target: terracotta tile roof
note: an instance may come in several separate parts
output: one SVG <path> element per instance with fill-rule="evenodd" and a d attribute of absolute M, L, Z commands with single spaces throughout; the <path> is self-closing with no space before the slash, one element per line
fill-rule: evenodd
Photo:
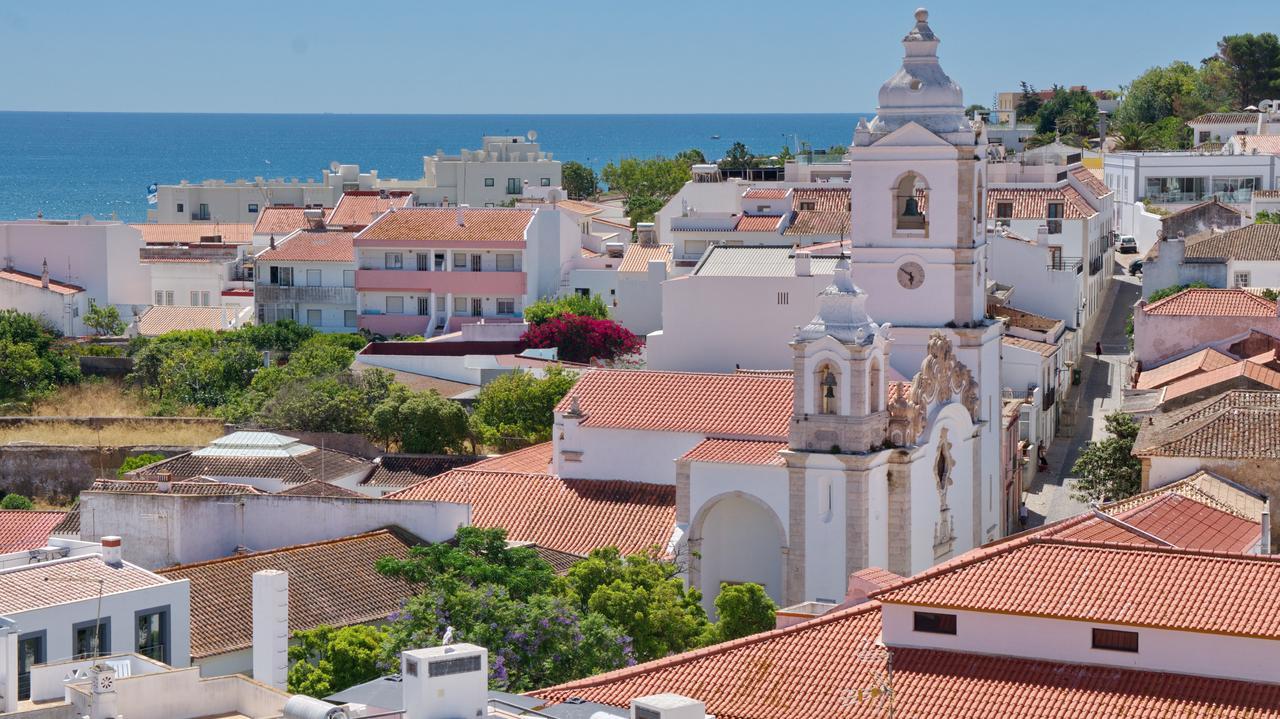
<path fill-rule="evenodd" d="M 1201 124 L 1233 124 L 1256 123 L 1258 118 L 1257 114 L 1252 112 L 1227 112 L 1223 113 L 1206 113 L 1187 121 L 1186 125 Z"/>
<path fill-rule="evenodd" d="M 226 496 L 263 493 L 251 485 L 241 483 L 212 481 L 199 478 L 186 481 L 175 481 L 171 482 L 167 493 L 177 495 Z M 118 480 L 114 479 L 97 479 L 87 491 L 115 493 L 146 494 L 161 493 L 158 481 L 139 479 Z"/>
<path fill-rule="evenodd" d="M 580 253 L 581 257 L 586 258 L 595 258 L 602 257 L 605 255 L 602 253 L 596 252 L 586 247 L 580 247 Z"/>
<path fill-rule="evenodd" d="M 356 238 L 357 244 L 380 241 L 401 241 L 405 240 L 462 242 L 481 241 L 525 242 L 525 233 L 534 216 L 534 210 L 499 208 L 476 208 L 462 209 L 463 225 L 457 223 L 458 210 L 454 208 L 436 208 L 418 207 L 395 210 L 383 216 L 359 233 Z"/>
<path fill-rule="evenodd" d="M 605 211 L 606 207 L 587 202 L 568 199 L 556 201 L 555 206 L 577 214 L 590 217 Z"/>
<path fill-rule="evenodd" d="M 1261 536 L 1261 523 L 1172 492 L 1150 498 L 1140 505 L 1120 512 L 1108 512 L 1119 524 L 1092 515 L 1086 520 L 1045 534 L 1059 539 L 1156 547 L 1165 546 L 1217 552 L 1240 553 L 1252 551 Z"/>
<path fill-rule="evenodd" d="M 852 576 L 875 584 L 883 589 L 903 581 L 905 578 L 891 571 L 878 567 L 867 567 L 853 573 Z"/>
<path fill-rule="evenodd" d="M 202 329 L 221 330 L 229 329 L 237 316 L 237 312 L 231 308 L 211 306 L 207 307 L 199 307 L 168 305 L 152 305 L 137 320 L 138 333 L 143 336 L 158 336 L 172 331 Z"/>
<path fill-rule="evenodd" d="M 1063 202 L 1063 219 L 1084 219 L 1097 214 L 1077 191 L 1068 184 L 1058 188 L 989 188 L 988 193 L 988 219 L 1048 219 L 1048 202 Z M 1012 203 L 1012 218 L 1002 218 L 997 214 L 1001 203 Z"/>
<path fill-rule="evenodd" d="M 481 460 L 470 466 L 469 469 L 478 470 L 526 473 L 548 473 L 552 461 L 553 443 L 548 441 L 508 453 Z"/>
<path fill-rule="evenodd" d="M 791 378 L 741 374 L 711 374 L 595 369 L 584 373 L 555 410 L 559 413 L 568 413 L 575 397 L 583 414 L 581 426 L 696 433 L 729 437 L 781 439 L 787 437 L 792 407 L 793 382 Z"/>
<path fill-rule="evenodd" d="M 267 249 L 257 256 L 257 261 L 337 262 L 355 263 L 355 254 L 353 241 L 354 233 L 347 231 L 332 231 L 300 230 L 277 242 L 276 249 Z"/>
<path fill-rule="evenodd" d="M 268 206 L 262 208 L 253 229 L 252 235 L 267 235 L 274 234 L 279 238 L 291 233 L 296 230 L 306 228 L 307 224 L 304 213 L 307 208 L 291 206 Z M 323 208 L 323 212 L 326 216 L 333 208 Z"/>
<path fill-rule="evenodd" d="M 1091 191 L 1096 198 L 1102 198 L 1114 192 L 1105 184 L 1105 182 L 1088 169 L 1083 167 L 1077 167 L 1070 171 L 1071 176 Z"/>
<path fill-rule="evenodd" d="M 1267 498 L 1236 483 L 1200 469 L 1184 478 L 1131 497 L 1101 506 L 1100 510 L 1110 515 L 1117 515 L 1145 504 L 1153 499 L 1172 494 L 1184 497 L 1252 522 L 1260 521 L 1261 513 L 1267 510 Z"/>
<path fill-rule="evenodd" d="M 841 212 L 846 214 L 850 212 L 851 191 L 847 188 L 797 188 L 793 190 L 793 202 L 796 210 L 806 209 L 808 203 L 813 203 L 812 210 L 822 212 Z"/>
<path fill-rule="evenodd" d="M 530 548 L 534 549 L 538 556 L 551 565 L 556 574 L 563 575 L 568 573 L 572 566 L 585 559 L 585 556 L 539 546 L 535 544 L 528 544 Z"/>
<path fill-rule="evenodd" d="M 788 442 L 776 442 L 745 440 L 707 439 L 697 445 L 682 456 L 680 460 L 692 462 L 702 462 L 759 465 L 785 466 L 785 463 L 777 453 L 788 448 Z"/>
<path fill-rule="evenodd" d="M 129 225 L 141 233 L 144 244 L 184 244 L 201 242 L 202 238 L 219 236 L 223 244 L 248 244 L 252 241 L 253 223 L 227 223 L 207 224 L 185 223 L 140 223 Z"/>
<path fill-rule="evenodd" d="M 791 222 L 782 234 L 788 236 L 831 235 L 847 235 L 851 217 L 848 212 L 833 212 L 801 210 L 793 213 Z"/>
<path fill-rule="evenodd" d="M 167 583 L 166 579 L 127 563 L 117 568 L 106 564 L 96 554 L 0 570 L 0 616 L 65 603 L 94 599 L 99 596 L 99 580 L 103 581 L 101 589 L 103 596 Z"/>
<path fill-rule="evenodd" d="M 1280 589 L 1280 558 L 1272 555 L 1246 555 L 1073 542 L 1035 535 L 972 551 L 923 572 L 875 597 L 881 602 L 1064 619 L 1274 639 L 1280 639 L 1280 614 L 1244 610 L 1248 607 L 1269 606 Z"/>
<path fill-rule="evenodd" d="M 297 484 L 316 479 L 330 479 L 372 469 L 372 463 L 356 456 L 336 451 L 313 448 L 308 452 L 286 457 L 245 455 L 239 456 L 208 456 L 186 453 L 137 469 L 130 475 L 139 479 L 152 479 L 157 472 L 169 472 L 176 481 L 198 476 L 243 478 L 250 477 L 279 479 L 287 483 Z"/>
<path fill-rule="evenodd" d="M 50 530 L 50 535 L 58 535 L 69 536 L 75 538 L 79 538 L 81 514 L 79 506 L 77 504 L 66 512 L 64 518 Z"/>
<path fill-rule="evenodd" d="M 12 510 L 0 510 L 0 554 L 39 548 L 47 545 L 49 536 L 58 525 L 64 521 L 67 513 L 62 511 Z"/>
<path fill-rule="evenodd" d="M 783 217 L 782 215 L 741 215 L 733 230 L 737 232 L 776 232 Z"/>
<path fill-rule="evenodd" d="M 1253 198 L 1266 199 L 1280 199 L 1280 189 L 1265 190 L 1255 189 L 1252 193 Z"/>
<path fill-rule="evenodd" d="M 533 692 L 543 700 L 564 701 L 574 697 L 625 708 L 634 697 L 672 691 L 704 701 L 708 712 L 721 719 L 812 719 L 816 717 L 871 719 L 885 716 L 885 706 L 877 701 L 850 702 L 850 690 L 879 686 L 883 681 L 883 663 L 868 660 L 858 648 L 873 648 L 881 637 L 881 604 L 873 601 L 779 630 L 762 633 Z M 895 647 L 892 652 L 896 715 L 915 718 L 978 719 L 1013 716 L 1029 719 L 1097 719 L 1101 717 L 1280 717 L 1280 685 L 984 655 L 948 651 Z"/>
<path fill-rule="evenodd" d="M 1232 139 L 1240 145 L 1244 153 L 1251 154 L 1255 152 L 1263 154 L 1280 155 L 1280 135 L 1267 135 L 1263 136 L 1255 135 L 1246 135 L 1244 136 L 1237 136 Z"/>
<path fill-rule="evenodd" d="M 886 406 L 891 406 L 895 400 L 901 397 L 905 398 L 910 391 L 911 387 L 911 382 L 907 381 L 889 381 L 886 386 Z"/>
<path fill-rule="evenodd" d="M 1192 316 L 1273 317 L 1277 316 L 1276 303 L 1238 288 L 1227 289 L 1205 288 L 1191 288 L 1171 296 L 1146 305 L 1142 311 L 1149 315 L 1172 316 Z"/>
<path fill-rule="evenodd" d="M 1280 392 L 1237 389 L 1198 403 L 1172 415 L 1155 419 L 1152 424 L 1143 424 L 1135 441 L 1134 454 L 1138 456 L 1163 456 L 1238 459 L 1280 458 L 1280 443 L 1275 442 L 1275 427 L 1280 425 Z"/>
<path fill-rule="evenodd" d="M 1227 382 L 1240 379 L 1250 380 L 1249 384 L 1251 389 L 1265 389 L 1280 390 L 1280 373 L 1266 365 L 1247 359 L 1226 366 L 1174 381 L 1166 385 L 1163 398 L 1165 402 Z"/>
<path fill-rule="evenodd" d="M 474 465 L 479 458 L 471 455 L 384 455 L 375 461 L 375 468 L 371 475 L 360 484 L 367 486 L 393 487 L 398 488 L 407 487 L 426 479 L 460 467 Z"/>
<path fill-rule="evenodd" d="M 1241 261 L 1271 261 L 1280 260 L 1280 224 L 1250 224 L 1239 228 L 1217 233 L 1212 232 L 1198 235 L 1188 238 L 1185 245 L 1185 254 L 1186 258 L 1209 259 L 1223 259 Z"/>
<path fill-rule="evenodd" d="M 0 280 L 11 282 L 35 288 L 41 288 L 54 293 L 64 295 L 72 295 L 85 291 L 82 287 L 50 279 L 48 288 L 43 288 L 43 281 L 41 275 L 37 275 L 10 269 L 0 269 Z"/>
<path fill-rule="evenodd" d="M 1045 357 L 1050 357 L 1060 349 L 1057 344 L 1044 342 L 1008 335 L 1002 337 L 1002 344 L 1006 346 L 1014 347 L 1031 351 L 1036 352 Z"/>
<path fill-rule="evenodd" d="M 632 226 L 622 221 L 608 218 L 594 217 L 590 219 L 594 223 L 600 223 L 609 226 L 621 229 L 632 230 Z"/>
<path fill-rule="evenodd" d="M 1139 376 L 1135 387 L 1139 389 L 1154 389 L 1179 379 L 1234 364 L 1237 360 L 1224 353 L 1210 347 L 1192 354 L 1143 371 Z"/>
<path fill-rule="evenodd" d="M 563 479 L 555 475 L 462 469 L 449 472 L 388 495 L 385 499 L 408 499 L 468 503 L 472 509 L 472 525 L 506 528 L 510 540 L 529 542 L 560 551 L 584 555 L 597 548 L 616 545 L 624 554 L 642 551 L 656 545 L 664 550 L 672 535 L 675 523 L 675 486 L 611 480 Z"/>
<path fill-rule="evenodd" d="M 422 543 L 416 538 L 398 529 L 386 529 L 359 535 L 166 568 L 156 572 L 169 580 L 190 580 L 191 620 L 191 656 L 198 659 L 247 648 L 252 645 L 252 573 L 267 569 L 288 571 L 289 591 L 294 600 L 289 602 L 289 630 L 309 630 L 321 625 L 339 627 L 384 620 L 416 592 L 410 584 L 378 574 L 373 564 L 384 556 L 407 558 L 410 547 Z"/>
<path fill-rule="evenodd" d="M 623 258 L 617 267 L 617 272 L 647 272 L 650 260 L 662 260 L 666 262 L 669 270 L 671 265 L 672 257 L 672 246 L 663 244 L 648 246 L 635 243 L 627 244 Z"/>
<path fill-rule="evenodd" d="M 387 210 L 393 207 L 400 208 L 413 206 L 414 199 L 411 192 L 399 191 L 384 193 L 377 191 L 357 191 L 344 193 L 336 205 L 326 218 L 326 224 L 331 226 L 363 228 Z"/>
<path fill-rule="evenodd" d="M 318 480 L 313 480 L 294 485 L 279 492 L 278 495 L 320 497 L 365 497 L 366 495 L 331 483 Z"/>
<path fill-rule="evenodd" d="M 785 188 L 766 188 L 752 187 L 744 193 L 743 197 L 747 199 L 786 199 L 789 190 Z"/>
<path fill-rule="evenodd" d="M 994 316 L 1008 318 L 1008 325 L 1038 332 L 1056 332 L 1058 326 L 1063 324 L 1062 321 L 1005 305 L 996 305 L 989 303 L 987 312 Z"/>

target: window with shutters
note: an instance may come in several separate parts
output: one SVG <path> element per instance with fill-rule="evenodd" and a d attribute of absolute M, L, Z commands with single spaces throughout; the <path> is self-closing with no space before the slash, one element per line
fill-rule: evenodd
<path fill-rule="evenodd" d="M 431 305 L 429 297 L 419 297 L 417 300 L 417 314 L 420 316 L 428 316 L 431 312 Z"/>
<path fill-rule="evenodd" d="M 344 327 L 355 327 L 357 323 L 357 314 L 355 310 L 344 310 Z"/>
<path fill-rule="evenodd" d="M 457 270 L 466 270 L 468 263 L 468 257 L 466 253 L 459 253 L 455 252 L 453 255 L 453 267 Z"/>
<path fill-rule="evenodd" d="M 355 270 L 348 269 L 343 271 L 343 287 L 354 287 Z"/>
<path fill-rule="evenodd" d="M 400 296 L 388 296 L 386 299 L 386 310 L 387 314 L 403 314 L 404 310 L 404 298 Z"/>
<path fill-rule="evenodd" d="M 306 323 L 311 326 L 316 327 L 323 325 L 322 312 L 320 309 L 308 309 L 306 312 Z"/>
<path fill-rule="evenodd" d="M 505 271 L 509 272 L 515 270 L 515 255 L 508 253 L 496 254 L 496 267 L 498 271 Z"/>
<path fill-rule="evenodd" d="M 514 298 L 497 298 L 497 311 L 499 315 L 515 315 L 515 302 Z"/>
<path fill-rule="evenodd" d="M 318 269 L 306 269 L 306 280 L 307 286 L 314 287 L 318 287 L 322 285 L 322 271 Z"/>

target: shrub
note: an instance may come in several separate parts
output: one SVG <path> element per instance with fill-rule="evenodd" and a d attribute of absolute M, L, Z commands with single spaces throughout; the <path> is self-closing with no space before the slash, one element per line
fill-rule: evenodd
<path fill-rule="evenodd" d="M 127 457 L 117 471 L 117 476 L 122 478 L 129 472 L 163 460 L 165 456 L 154 453 L 145 453 L 139 455 Z"/>
<path fill-rule="evenodd" d="M 9 510 L 30 510 L 34 507 L 32 501 L 26 497 L 15 493 L 11 493 L 4 496 L 0 501 L 0 509 Z"/>
<path fill-rule="evenodd" d="M 530 327 L 521 338 L 531 348 L 557 348 L 559 360 L 581 363 L 585 363 L 594 359 L 611 360 L 638 351 L 643 345 L 642 340 L 614 321 L 574 315 L 562 315 Z"/>

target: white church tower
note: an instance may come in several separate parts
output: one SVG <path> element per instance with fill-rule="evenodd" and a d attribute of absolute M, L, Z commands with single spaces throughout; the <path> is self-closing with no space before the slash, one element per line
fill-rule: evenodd
<path fill-rule="evenodd" d="M 999 386 L 1000 328 L 986 317 L 986 250 L 984 197 L 986 145 L 981 126 L 965 117 L 962 89 L 941 69 L 937 54 L 939 40 L 928 24 L 928 10 L 918 9 L 914 26 L 902 41 L 905 51 L 900 69 L 880 87 L 877 115 L 870 123 L 859 121 L 849 153 L 852 166 L 851 251 L 853 281 L 868 293 L 868 314 L 895 327 L 891 365 L 902 376 L 912 377 L 929 353 L 930 338 L 939 331 L 949 340 L 954 357 L 972 373 L 977 383 L 976 440 L 973 544 L 996 538 L 999 512 Z"/>

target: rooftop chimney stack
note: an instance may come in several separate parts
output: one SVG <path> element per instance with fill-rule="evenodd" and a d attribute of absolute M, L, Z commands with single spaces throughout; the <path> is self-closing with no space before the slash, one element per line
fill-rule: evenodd
<path fill-rule="evenodd" d="M 162 472 L 157 475 L 156 488 L 158 493 L 167 493 L 171 491 L 172 473 L 168 472 Z"/>
<path fill-rule="evenodd" d="M 674 693 L 664 693 L 635 698 L 631 701 L 630 714 L 631 719 L 646 719 L 650 717 L 658 717 L 662 719 L 707 719 L 705 703 Z"/>
<path fill-rule="evenodd" d="M 797 250 L 794 257 L 795 263 L 795 276 L 800 277 L 808 277 L 812 275 L 811 268 L 811 260 L 810 253 L 805 250 Z"/>
<path fill-rule="evenodd" d="M 453 719 L 457 717 L 487 717 L 488 687 L 487 649 L 472 644 L 462 643 L 402 652 L 401 661 L 401 673 L 404 719 Z"/>
<path fill-rule="evenodd" d="M 1269 510 L 1266 510 L 1261 513 L 1261 535 L 1259 545 L 1259 554 L 1271 554 L 1271 520 Z"/>
<path fill-rule="evenodd" d="M 465 226 L 464 215 L 464 209 L 469 206 L 461 204 L 457 206 L 456 213 L 456 222 L 457 226 L 461 227 Z"/>
<path fill-rule="evenodd" d="M 118 568 L 122 566 L 122 539 L 118 536 L 111 535 L 101 537 L 102 557 L 103 562 L 109 566 Z"/>
<path fill-rule="evenodd" d="M 100 663 L 90 667 L 89 672 L 91 683 L 91 693 L 89 701 L 89 719 L 118 719 L 117 702 L 117 696 L 115 688 L 115 669 L 108 664 Z"/>
<path fill-rule="evenodd" d="M 261 570 L 252 575 L 253 602 L 252 619 L 252 661 L 253 679 L 281 690 L 285 689 L 287 684 L 289 627 L 288 615 L 289 601 L 288 573 L 280 570 Z"/>
<path fill-rule="evenodd" d="M 42 262 L 41 287 L 48 290 L 50 282 L 47 258 Z"/>

